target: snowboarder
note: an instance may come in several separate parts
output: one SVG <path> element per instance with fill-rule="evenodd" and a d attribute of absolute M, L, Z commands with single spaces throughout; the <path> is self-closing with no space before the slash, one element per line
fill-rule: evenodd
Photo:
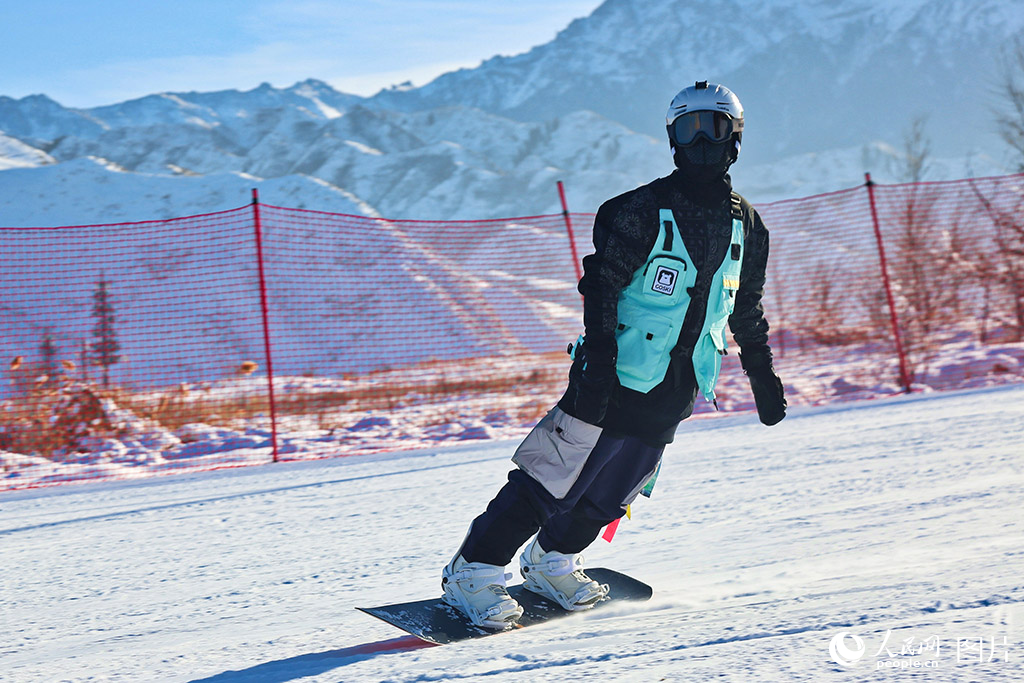
<path fill-rule="evenodd" d="M 584 333 L 572 348 L 568 388 L 555 407 L 540 421 L 517 449 L 507 483 L 473 522 L 462 545 L 442 571 L 443 600 L 464 612 L 476 626 L 503 629 L 520 617 L 523 609 L 508 595 L 505 569 L 519 548 L 533 536 L 519 558 L 525 586 L 571 610 L 589 609 L 609 590 L 586 576 L 581 552 L 595 540 L 604 526 L 619 518 L 658 469 L 665 445 L 672 441 L 678 424 L 692 413 L 698 390 L 712 402 L 722 356 L 726 353 L 725 325 L 728 321 L 750 384 L 761 423 L 772 426 L 784 418 L 787 405 L 768 342 L 768 327 L 761 304 L 768 253 L 768 233 L 756 210 L 732 190 L 728 170 L 739 154 L 744 121 L 740 100 L 724 86 L 699 82 L 674 96 L 665 121 L 676 168 L 671 174 L 605 202 L 598 210 L 592 233 L 596 252 L 586 257 L 579 289 L 584 298 Z"/>

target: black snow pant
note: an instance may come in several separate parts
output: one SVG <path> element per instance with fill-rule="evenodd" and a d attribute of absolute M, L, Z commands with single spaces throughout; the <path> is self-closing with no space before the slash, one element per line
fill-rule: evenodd
<path fill-rule="evenodd" d="M 556 498 L 531 476 L 518 469 L 509 472 L 508 481 L 478 518 L 474 519 L 460 552 L 466 561 L 506 566 L 522 545 L 539 531 L 538 541 L 543 550 L 569 554 L 579 553 L 595 540 L 604 526 L 625 514 L 625 504 L 632 501 L 659 463 L 664 447 L 654 447 L 632 436 L 603 431 L 590 453 L 578 478 L 563 499 Z"/>

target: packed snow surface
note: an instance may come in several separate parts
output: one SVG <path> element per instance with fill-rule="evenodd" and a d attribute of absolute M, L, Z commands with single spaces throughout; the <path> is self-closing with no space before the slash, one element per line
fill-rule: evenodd
<path fill-rule="evenodd" d="M 515 441 L 466 444 L 426 451 L 292 463 L 123 483 L 70 486 L 0 493 L 0 678 L 13 681 L 99 680 L 236 682 L 501 680 L 506 681 L 845 681 L 849 680 L 1014 681 L 1024 680 L 1024 464 L 1024 385 L 793 409 L 783 424 L 766 429 L 750 414 L 688 420 L 668 450 L 654 497 L 638 501 L 611 545 L 599 540 L 587 553 L 589 564 L 618 568 L 654 586 L 650 603 L 613 607 L 486 639 L 422 649 L 398 630 L 353 608 L 438 595 L 439 569 L 458 545 L 469 523 L 503 482 Z M 839 657 L 848 667 L 830 657 L 830 644 L 840 640 Z"/>

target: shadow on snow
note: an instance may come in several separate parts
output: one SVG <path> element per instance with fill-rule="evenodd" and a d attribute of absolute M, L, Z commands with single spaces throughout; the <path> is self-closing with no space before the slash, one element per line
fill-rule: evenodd
<path fill-rule="evenodd" d="M 227 671 L 210 677 L 194 680 L 189 683 L 240 683 L 244 681 L 255 683 L 282 683 L 320 674 L 380 655 L 436 646 L 412 636 L 398 638 L 318 653 L 301 655 L 285 659 L 263 663 L 247 669 L 236 671 Z"/>

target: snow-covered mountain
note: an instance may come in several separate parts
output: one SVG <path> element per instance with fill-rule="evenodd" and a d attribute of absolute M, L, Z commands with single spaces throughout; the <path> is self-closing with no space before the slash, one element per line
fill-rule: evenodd
<path fill-rule="evenodd" d="M 20 141 L 16 138 L 0 134 L 0 170 L 5 170 L 13 168 L 30 168 L 46 164 L 55 163 L 54 159 L 44 152 Z"/>
<path fill-rule="evenodd" d="M 748 113 L 744 149 L 734 172 L 739 190 L 756 202 L 786 198 L 858 185 L 867 169 L 881 182 L 902 180 L 899 146 L 912 118 L 926 113 L 933 152 L 932 178 L 998 174 L 1012 169 L 991 124 L 997 50 L 1024 27 L 1024 15 L 1014 0 L 911 0 L 893 5 L 876 0 L 825 2 L 718 0 L 697 4 L 672 1 L 607 0 L 589 17 L 574 21 L 551 42 L 518 56 L 492 58 L 477 68 L 449 73 L 420 88 L 396 87 L 367 98 L 344 94 L 312 78 L 283 89 L 266 84 L 249 91 L 163 93 L 87 110 L 68 109 L 42 94 L 16 100 L 0 96 L 0 168 L 19 175 L 0 177 L 0 226 L 137 220 L 226 209 L 248 202 L 247 186 L 260 185 L 267 202 L 383 215 L 404 218 L 478 218 L 558 212 L 555 179 L 565 180 L 573 211 L 594 211 L 602 200 L 671 170 L 661 116 L 672 93 L 699 77 L 725 81 L 741 95 Z"/>
<path fill-rule="evenodd" d="M 433 219 L 490 217 L 556 212 L 555 180 L 567 179 L 572 195 L 595 198 L 575 210 L 593 210 L 612 188 L 619 192 L 670 169 L 661 143 L 586 110 L 545 122 L 520 122 L 465 107 L 449 107 L 419 112 L 396 112 L 354 104 L 316 98 L 320 105 L 290 101 L 288 91 L 329 87 L 308 81 L 283 91 L 264 86 L 248 93 L 224 92 L 224 104 L 200 106 L 182 94 L 131 101 L 97 128 L 78 127 L 74 133 L 39 142 L 47 128 L 22 125 L 23 138 L 10 135 L 11 144 L 18 143 L 19 163 L 6 162 L 23 169 L 16 182 L 0 183 L 0 224 L 12 225 L 99 222 L 170 217 L 184 202 L 197 200 L 194 178 L 244 173 L 250 185 L 263 185 L 264 178 L 307 177 L 343 196 L 357 198 L 365 213 Z M 317 207 L 298 185 L 288 194 L 276 186 L 263 190 L 269 203 L 340 210 L 334 202 Z M 122 173 L 108 177 L 101 194 L 117 196 L 97 202 L 95 178 L 60 168 L 71 161 L 101 160 L 76 167 L 116 169 Z M 234 196 L 185 207 L 184 214 L 237 207 L 247 201 L 247 189 Z M 177 200 L 152 206 L 151 212 L 132 197 L 139 182 Z M 35 141 L 40 158 L 33 164 L 24 161 L 25 140 Z M 56 176 L 69 200 L 63 204 L 52 196 Z M 125 110 L 134 111 L 136 124 L 124 126 Z M 241 109 L 236 102 L 249 96 L 251 109 Z M 279 106 L 262 106 L 270 99 L 286 102 Z M 121 208 L 105 215 L 110 204 Z M 26 195 L 40 198 L 26 203 Z"/>
<path fill-rule="evenodd" d="M 1016 0 L 899 0 L 711 0 L 707 2 L 608 0 L 586 18 L 574 21 L 551 42 L 518 56 L 492 58 L 477 68 L 448 73 L 419 89 L 396 89 L 378 93 L 371 102 L 390 108 L 416 110 L 458 103 L 522 120 L 546 120 L 573 109 L 588 109 L 659 139 L 664 135 L 663 113 L 674 92 L 700 78 L 724 82 L 740 95 L 747 113 L 746 159 L 755 163 L 773 162 L 790 155 L 858 145 L 877 139 L 898 143 L 911 118 L 930 114 L 929 128 L 939 155 L 992 152 L 997 142 L 991 109 L 999 49 L 1024 29 L 1024 11 Z"/>

